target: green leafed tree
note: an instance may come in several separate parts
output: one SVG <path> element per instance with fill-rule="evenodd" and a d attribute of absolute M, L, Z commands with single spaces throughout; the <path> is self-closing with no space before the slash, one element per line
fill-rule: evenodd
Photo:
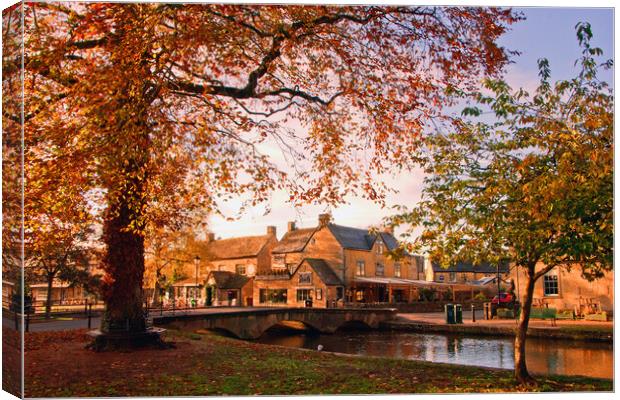
<path fill-rule="evenodd" d="M 409 224 L 411 236 L 416 228 L 422 230 L 410 246 L 428 251 L 432 259 L 446 267 L 458 260 L 499 262 L 507 258 L 526 274 L 526 288 L 521 300 L 522 306 L 515 343 L 515 378 L 523 383 L 532 382 L 526 366 L 525 345 L 535 282 L 553 268 L 580 268 L 584 277 L 595 280 L 613 267 L 613 94 L 607 83 L 596 78 L 598 70 L 612 66 L 611 60 L 599 65 L 597 60 L 603 51 L 590 45 L 591 27 L 585 23 L 576 26 L 582 56 L 576 64 L 581 70 L 575 78 L 551 83 L 549 63 L 543 59 L 539 60 L 540 85 L 531 95 L 522 89 L 514 91 L 503 80 L 485 80 L 483 90 L 470 97 L 472 104 L 442 132 L 437 132 L 427 137 L 426 177 L 422 200 L 413 210 L 401 209 L 401 213 L 391 218 L 393 224 Z"/>

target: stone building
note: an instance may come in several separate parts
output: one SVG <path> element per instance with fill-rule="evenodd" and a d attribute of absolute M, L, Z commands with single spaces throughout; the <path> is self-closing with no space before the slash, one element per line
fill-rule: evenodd
<path fill-rule="evenodd" d="M 307 300 L 311 302 L 313 307 L 325 308 L 329 306 L 334 307 L 339 299 L 343 299 L 344 291 L 344 284 L 324 259 L 305 258 L 291 274 L 287 271 L 273 273 L 255 277 L 254 296 L 260 306 L 280 306 L 305 307 Z"/>
<path fill-rule="evenodd" d="M 210 306 L 242 306 L 252 306 L 253 303 L 252 298 L 253 278 L 227 271 L 211 271 L 207 277 L 206 282 L 206 301 L 205 305 Z"/>
<path fill-rule="evenodd" d="M 613 311 L 614 297 L 614 271 L 607 272 L 603 278 L 590 281 L 582 277 L 580 268 L 576 265 L 569 270 L 565 267 L 558 266 L 537 280 L 534 289 L 534 306 L 544 306 L 554 308 L 558 310 L 572 310 L 578 315 L 590 314 L 599 311 Z M 525 275 L 523 269 L 512 266 L 509 277 L 515 282 L 517 296 L 521 298 L 525 292 Z M 537 270 L 543 268 L 544 264 L 538 263 Z"/>
<path fill-rule="evenodd" d="M 486 262 L 475 264 L 468 262 L 458 262 L 448 268 L 443 268 L 437 263 L 433 262 L 429 264 L 431 268 L 430 274 L 427 274 L 427 279 L 435 282 L 450 283 L 471 283 L 487 277 L 496 277 L 498 272 L 498 266 Z M 509 262 L 504 262 L 499 265 L 500 278 L 504 279 L 509 272 Z"/>
<path fill-rule="evenodd" d="M 271 270 L 271 250 L 277 244 L 276 228 L 272 226 L 268 226 L 265 235 L 239 237 L 215 240 L 213 233 L 208 234 L 207 239 L 203 245 L 200 275 L 203 281 L 211 271 L 226 271 L 250 277 L 260 274 L 266 273 Z"/>
<path fill-rule="evenodd" d="M 369 232 L 369 230 L 343 226 L 332 223 L 330 214 L 320 214 L 317 227 L 298 229 L 293 222 L 289 222 L 287 232 L 272 250 L 272 269 L 270 273 L 255 277 L 254 300 L 255 305 L 272 304 L 300 305 L 311 292 L 303 289 L 303 283 L 298 281 L 300 274 L 315 274 L 319 279 L 313 295 L 313 304 L 323 306 L 323 298 L 327 299 L 324 306 L 332 305 L 334 301 L 351 303 L 362 302 L 406 302 L 418 299 L 417 288 L 427 285 L 424 281 L 423 257 L 403 253 L 401 257 L 393 257 L 392 252 L 398 248 L 398 242 L 391 231 Z M 317 293 L 322 299 L 316 299 Z"/>
<path fill-rule="evenodd" d="M 194 266 L 188 266 L 187 271 L 195 271 L 186 278 L 173 284 L 175 301 L 179 307 L 190 304 L 195 300 L 197 305 L 236 305 L 251 306 L 253 302 L 252 293 L 253 278 L 258 274 L 268 273 L 271 269 L 271 250 L 277 242 L 276 228 L 268 225 L 265 235 L 239 237 L 216 240 L 214 233 L 209 233 L 206 240 L 199 245 L 199 254 L 200 260 L 196 270 Z"/>

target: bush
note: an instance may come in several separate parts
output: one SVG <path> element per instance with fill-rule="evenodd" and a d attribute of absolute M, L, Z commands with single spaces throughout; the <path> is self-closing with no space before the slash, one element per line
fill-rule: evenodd
<path fill-rule="evenodd" d="M 421 288 L 420 291 L 420 295 L 423 301 L 433 301 L 435 297 L 436 289 L 432 288 Z"/>
<path fill-rule="evenodd" d="M 478 292 L 473 298 L 473 300 L 482 301 L 487 301 L 489 300 L 486 295 L 482 292 Z"/>

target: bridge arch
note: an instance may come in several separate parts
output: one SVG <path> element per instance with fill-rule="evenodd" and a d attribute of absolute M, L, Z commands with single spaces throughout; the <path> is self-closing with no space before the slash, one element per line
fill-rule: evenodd
<path fill-rule="evenodd" d="M 267 331 L 273 328 L 277 327 L 288 328 L 291 330 L 295 330 L 299 328 L 299 331 L 306 327 L 306 330 L 320 332 L 320 328 L 307 321 L 299 319 L 282 319 L 264 330 Z M 294 326 L 297 325 L 299 326 Z"/>
<path fill-rule="evenodd" d="M 197 313 L 182 315 L 167 315 L 153 318 L 154 324 L 158 326 L 170 326 L 179 329 L 222 329 L 241 339 L 257 339 L 267 330 L 283 321 L 298 321 L 322 333 L 333 333 L 343 326 L 358 324 L 372 328 L 378 328 L 381 322 L 395 317 L 397 310 L 393 309 L 326 309 L 304 308 L 280 308 L 276 309 L 254 308 L 255 309 L 236 310 L 208 311 L 203 314 Z"/>
<path fill-rule="evenodd" d="M 337 330 L 358 329 L 369 330 L 373 329 L 373 327 L 365 321 L 361 319 L 354 319 L 356 320 L 351 320 L 345 321 L 339 326 Z"/>

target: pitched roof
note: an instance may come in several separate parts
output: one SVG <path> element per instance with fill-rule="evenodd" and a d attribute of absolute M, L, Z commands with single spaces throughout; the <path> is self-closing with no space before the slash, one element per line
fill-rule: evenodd
<path fill-rule="evenodd" d="M 256 257 L 261 250 L 273 237 L 272 235 L 262 235 L 260 236 L 250 236 L 230 238 L 204 242 L 208 255 L 212 260 Z"/>
<path fill-rule="evenodd" d="M 172 286 L 179 287 L 186 286 L 190 287 L 194 287 L 198 285 L 199 285 L 203 284 L 199 278 L 197 283 L 195 277 L 188 277 L 177 281 L 172 284 Z"/>
<path fill-rule="evenodd" d="M 282 238 L 278 243 L 272 250 L 272 253 L 284 253 L 297 252 L 302 251 L 306 244 L 307 244 L 311 237 L 317 229 L 315 228 L 307 228 L 303 229 L 297 229 L 292 231 L 288 231 Z"/>
<path fill-rule="evenodd" d="M 497 265 L 485 262 L 478 264 L 474 264 L 470 262 L 460 261 L 453 265 L 448 268 L 442 268 L 437 262 L 432 262 L 432 267 L 434 272 L 467 272 L 490 273 L 497 273 Z M 509 261 L 505 261 L 500 263 L 500 273 L 509 273 Z"/>
<path fill-rule="evenodd" d="M 306 261 L 310 266 L 317 274 L 323 283 L 327 285 L 341 285 L 343 284 L 341 280 L 329 265 L 324 259 L 306 258 L 299 264 L 298 268 Z"/>
<path fill-rule="evenodd" d="M 398 247 L 398 241 L 393 235 L 387 232 L 379 232 L 378 235 L 373 233 L 369 233 L 369 230 L 338 225 L 331 223 L 327 225 L 330 231 L 343 248 L 350 249 L 371 250 L 379 234 L 389 250 L 392 250 Z M 312 228 L 298 229 L 287 232 L 272 250 L 272 253 L 287 253 L 304 251 L 303 250 L 313 234 L 320 228 L 316 227 Z"/>
<path fill-rule="evenodd" d="M 379 232 L 378 234 L 370 233 L 368 229 L 364 229 L 342 226 L 334 224 L 328 224 L 328 227 L 343 248 L 350 249 L 371 250 L 378 236 L 379 235 L 390 251 L 398 247 L 398 242 L 394 236 L 387 232 Z"/>
<path fill-rule="evenodd" d="M 209 277 L 214 276 L 215 284 L 218 289 L 240 289 L 251 279 L 246 276 L 227 271 L 213 271 L 209 273 Z M 209 280 L 209 278 L 206 279 Z"/>

